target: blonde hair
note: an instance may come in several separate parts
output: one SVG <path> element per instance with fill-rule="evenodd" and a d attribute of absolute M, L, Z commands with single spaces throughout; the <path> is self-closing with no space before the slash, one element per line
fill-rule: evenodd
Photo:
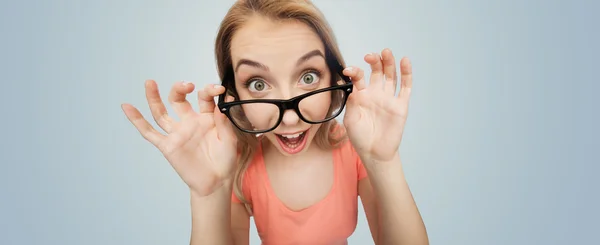
<path fill-rule="evenodd" d="M 217 67 L 219 75 L 230 96 L 237 98 L 234 81 L 227 81 L 223 80 L 228 73 L 233 74 L 233 70 L 230 49 L 231 40 L 236 31 L 240 29 L 247 20 L 256 14 L 274 21 L 282 21 L 287 20 L 298 21 L 307 25 L 315 31 L 321 39 L 325 47 L 326 53 L 326 58 L 337 60 L 341 66 L 345 66 L 332 30 L 322 14 L 310 0 L 239 0 L 231 7 L 222 21 L 215 42 L 215 51 Z M 252 209 L 250 204 L 243 194 L 242 190 L 243 176 L 254 155 L 259 142 L 255 135 L 235 130 L 238 138 L 238 164 L 235 174 L 233 192 L 240 201 L 245 204 L 249 214 L 252 215 Z M 317 146 L 323 149 L 333 149 L 339 146 L 346 138 L 345 134 L 337 134 L 332 131 L 337 124 L 335 119 L 322 124 L 313 139 Z M 332 86 L 336 81 L 335 77 L 336 72 L 330 69 L 332 76 Z"/>

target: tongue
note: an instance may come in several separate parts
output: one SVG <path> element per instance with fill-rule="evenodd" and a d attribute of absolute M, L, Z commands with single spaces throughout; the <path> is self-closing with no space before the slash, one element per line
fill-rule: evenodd
<path fill-rule="evenodd" d="M 285 143 L 290 144 L 296 144 L 300 142 L 301 137 L 293 138 L 295 139 L 290 139 L 285 137 L 281 137 L 281 138 Z"/>

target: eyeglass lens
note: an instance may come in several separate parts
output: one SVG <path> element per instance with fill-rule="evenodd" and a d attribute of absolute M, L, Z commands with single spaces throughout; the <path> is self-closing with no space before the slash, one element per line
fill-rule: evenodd
<path fill-rule="evenodd" d="M 254 102 L 252 103 L 247 103 L 230 107 L 229 111 L 232 121 L 239 127 L 245 130 L 252 131 L 260 131 L 273 129 L 278 126 L 282 111 L 275 103 Z M 330 120 L 338 115 L 342 111 L 346 93 L 341 89 L 335 89 L 314 94 L 300 100 L 298 104 L 298 108 L 300 120 L 304 120 L 310 123 L 318 123 Z"/>

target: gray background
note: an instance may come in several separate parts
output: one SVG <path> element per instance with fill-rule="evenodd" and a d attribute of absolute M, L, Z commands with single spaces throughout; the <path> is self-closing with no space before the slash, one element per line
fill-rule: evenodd
<path fill-rule="evenodd" d="M 598 192 L 599 136 L 598 95 L 600 88 L 597 72 L 600 37 L 598 26 L 598 3 L 579 1 L 420 1 L 323 1 L 315 1 L 332 24 L 347 62 L 367 69 L 362 55 L 389 47 L 399 56 L 410 56 L 414 69 L 414 90 L 406 133 L 401 150 L 408 180 L 427 227 L 432 244 L 598 244 L 599 197 Z M 2 133 L 0 161 L 0 244 L 58 244 L 63 245 L 148 244 L 189 244 L 190 212 L 188 190 L 158 151 L 140 136 L 121 111 L 120 103 L 133 103 L 149 118 L 143 87 L 144 79 L 157 79 L 164 98 L 173 82 L 187 79 L 200 86 L 218 82 L 214 61 L 213 46 L 218 24 L 233 1 L 40 1 L 4 1 L 0 10 L 0 48 Z M 372 244 L 364 214 L 361 209 L 357 230 L 349 240 L 350 244 Z M 254 227 L 251 243 L 259 243 Z"/>

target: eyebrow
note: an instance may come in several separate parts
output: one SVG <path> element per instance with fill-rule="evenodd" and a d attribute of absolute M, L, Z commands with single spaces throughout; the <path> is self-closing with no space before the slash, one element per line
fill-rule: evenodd
<path fill-rule="evenodd" d="M 256 61 L 251 60 L 247 59 L 240 59 L 234 70 L 237 71 L 238 69 L 241 65 L 246 65 L 260 69 L 267 71 L 269 71 L 269 69 L 267 66 Z M 326 57 L 324 55 L 320 50 L 316 49 L 305 54 L 299 58 L 296 64 L 297 65 L 299 65 L 304 62 L 315 56 L 320 56 L 324 58 Z"/>
<path fill-rule="evenodd" d="M 296 65 L 300 65 L 301 63 L 305 62 L 311 58 L 315 56 L 320 56 L 324 58 L 325 58 L 323 53 L 320 50 L 316 49 L 307 53 L 301 57 L 299 59 L 296 64 Z"/>

